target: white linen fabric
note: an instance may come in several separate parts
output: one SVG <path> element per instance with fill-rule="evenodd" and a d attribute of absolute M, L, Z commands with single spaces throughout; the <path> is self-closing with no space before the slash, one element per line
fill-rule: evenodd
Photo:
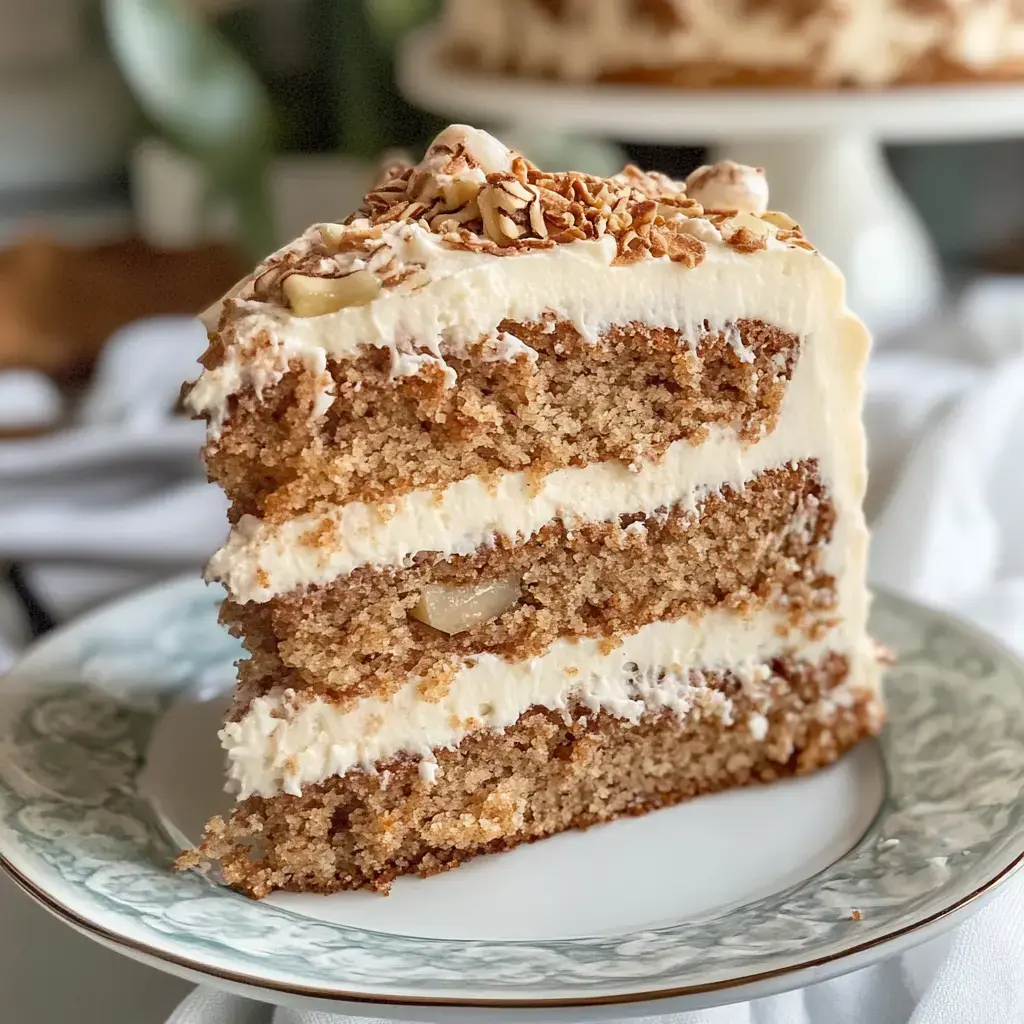
<path fill-rule="evenodd" d="M 1024 280 L 993 278 L 972 284 L 942 320 L 877 350 L 869 367 L 866 411 L 872 476 L 867 505 L 874 532 L 870 571 L 874 582 L 933 605 L 955 609 L 1024 652 L 1024 533 L 1018 527 L 1018 510 L 1024 506 Z M 110 347 L 94 394 L 81 407 L 82 426 L 62 448 L 38 442 L 39 458 L 27 458 L 0 442 L 0 560 L 17 561 L 22 577 L 54 618 L 61 620 L 102 599 L 183 570 L 197 569 L 225 534 L 223 499 L 204 482 L 195 454 L 202 434 L 170 419 L 168 398 L 202 348 L 201 332 L 185 319 L 164 319 L 133 326 Z M 657 1019 L 682 1024 L 1001 1024 L 1024 1020 L 1024 876 L 1016 876 L 983 909 L 955 932 L 885 963 L 801 990 L 743 1004 Z M 174 1013 L 167 1024 L 340 1024 L 346 1019 L 268 1006 L 200 987 Z M 26 640 L 26 625 L 16 603 L 0 587 L 0 668 Z M 97 443 L 95 432 L 113 429 L 120 436 Z M 68 455 L 68 445 L 81 448 L 79 463 Z"/>

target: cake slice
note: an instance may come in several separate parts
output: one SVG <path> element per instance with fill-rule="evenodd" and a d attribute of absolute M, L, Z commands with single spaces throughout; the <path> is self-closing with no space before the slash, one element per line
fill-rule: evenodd
<path fill-rule="evenodd" d="M 220 617 L 248 650 L 222 737 L 237 805 L 230 817 L 210 821 L 200 848 L 181 855 L 180 868 L 215 862 L 227 883 L 257 898 L 275 890 L 387 889 L 399 874 L 439 872 L 477 855 L 735 786 L 817 770 L 880 728 L 879 667 L 866 628 L 862 375 L 870 339 L 845 306 L 842 277 L 784 214 L 766 212 L 767 188 L 760 170 L 727 163 L 699 169 L 684 184 L 630 167 L 611 179 L 541 171 L 485 133 L 455 125 L 441 133 L 416 167 L 394 167 L 348 222 L 320 224 L 266 261 L 223 304 L 188 405 L 209 421 L 206 467 L 230 498 L 231 535 L 207 571 L 228 590 Z"/>

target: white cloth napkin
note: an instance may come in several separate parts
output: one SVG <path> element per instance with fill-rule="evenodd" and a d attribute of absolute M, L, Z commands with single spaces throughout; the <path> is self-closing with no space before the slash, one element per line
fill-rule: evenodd
<path fill-rule="evenodd" d="M 198 375 L 197 360 L 206 346 L 205 331 L 194 317 L 166 316 L 142 321 L 122 329 L 109 339 L 88 392 L 63 414 L 68 425 L 60 431 L 26 439 L 0 441 L 0 567 L 15 562 L 29 586 L 51 616 L 60 622 L 107 598 L 191 569 L 197 571 L 226 534 L 225 501 L 217 488 L 207 483 L 197 455 L 203 436 L 202 424 L 175 413 L 181 383 Z M 25 623 L 9 595 L 0 590 L 0 671 L 12 648 L 24 640 Z M 0 373 L 0 387 L 16 384 L 15 375 Z"/>
<path fill-rule="evenodd" d="M 1024 506 L 1024 280 L 990 278 L 967 289 L 953 312 L 912 336 L 877 351 L 869 370 L 866 410 L 872 477 L 867 506 L 875 528 L 870 571 L 874 581 L 918 599 L 961 611 L 1024 652 L 1024 537 L 1017 528 L 1017 510 Z M 0 560 L 17 560 L 33 590 L 59 620 L 107 596 L 199 564 L 224 535 L 223 501 L 205 483 L 193 453 L 200 435 L 168 440 L 176 424 L 155 412 L 142 390 L 169 396 L 203 346 L 189 321 L 138 324 L 111 352 L 100 381 L 111 401 L 90 397 L 81 410 L 90 431 L 123 430 L 123 444 L 106 449 L 86 438 L 79 467 L 52 471 L 0 449 Z M 885 963 L 813 987 L 753 1002 L 659 1019 L 680 1024 L 998 1024 L 1024 1020 L 1024 877 L 1017 877 L 958 931 Z M 202 987 L 181 1005 L 168 1024 L 343 1024 L 345 1018 L 277 1009 Z M 0 662 L 26 639 L 17 608 L 0 587 Z M 145 371 L 146 388 L 124 389 Z"/>

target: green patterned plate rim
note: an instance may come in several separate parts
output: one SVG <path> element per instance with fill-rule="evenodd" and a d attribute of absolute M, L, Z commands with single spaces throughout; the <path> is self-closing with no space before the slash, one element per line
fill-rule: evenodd
<path fill-rule="evenodd" d="M 241 648 L 215 623 L 219 592 L 191 579 L 172 582 L 103 609 L 43 639 L 0 683 L 0 862 L 36 899 L 89 935 L 160 964 L 273 991 L 334 1000 L 492 1007 L 574 1006 L 646 1000 L 733 988 L 768 979 L 793 978 L 809 968 L 831 965 L 830 974 L 861 965 L 864 950 L 895 951 L 896 941 L 955 918 L 1019 866 L 1024 852 L 1024 666 L 996 642 L 955 619 L 886 594 L 876 598 L 872 625 L 875 635 L 899 654 L 885 681 L 890 720 L 880 739 L 887 778 L 887 796 L 871 827 L 855 846 L 818 875 L 764 898 L 697 919 L 632 933 L 545 941 L 456 940 L 402 935 L 310 919 L 281 907 L 253 902 L 197 874 L 174 874 L 168 868 L 178 848 L 138 789 L 148 742 L 161 715 L 182 693 L 220 688 Z M 851 920 L 850 907 L 862 909 L 862 920 Z"/>

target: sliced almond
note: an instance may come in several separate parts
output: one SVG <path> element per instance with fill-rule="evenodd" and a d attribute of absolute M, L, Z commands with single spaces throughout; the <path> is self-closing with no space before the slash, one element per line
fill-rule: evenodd
<path fill-rule="evenodd" d="M 759 238 L 767 238 L 772 234 L 770 223 L 766 223 L 766 219 L 762 216 L 746 212 L 738 212 L 727 219 L 723 226 L 722 235 L 727 235 L 741 229 L 746 229 Z"/>
<path fill-rule="evenodd" d="M 476 585 L 462 586 L 446 586 L 438 584 L 428 584 L 422 589 L 418 603 L 410 612 L 414 618 L 449 635 L 456 634 L 496 618 L 519 601 L 521 594 L 521 578 L 516 575 Z"/>
<path fill-rule="evenodd" d="M 324 315 L 347 307 L 364 305 L 372 301 L 380 292 L 381 284 L 377 277 L 368 271 L 361 270 L 340 278 L 321 278 L 292 274 L 285 279 L 282 287 L 292 312 L 298 317 L 312 317 Z"/>
<path fill-rule="evenodd" d="M 761 219 L 780 229 L 787 230 L 800 230 L 799 224 L 793 219 L 786 214 L 780 211 L 767 211 L 760 215 Z"/>
<path fill-rule="evenodd" d="M 329 223 L 325 223 L 320 225 L 319 229 L 321 238 L 325 245 L 329 246 L 336 249 L 340 246 L 345 236 L 346 226 L 341 224 Z"/>
<path fill-rule="evenodd" d="M 498 244 L 503 244 L 506 240 L 500 229 L 499 216 L 501 212 L 497 204 L 495 190 L 486 186 L 480 193 L 477 200 L 486 236 Z"/>

